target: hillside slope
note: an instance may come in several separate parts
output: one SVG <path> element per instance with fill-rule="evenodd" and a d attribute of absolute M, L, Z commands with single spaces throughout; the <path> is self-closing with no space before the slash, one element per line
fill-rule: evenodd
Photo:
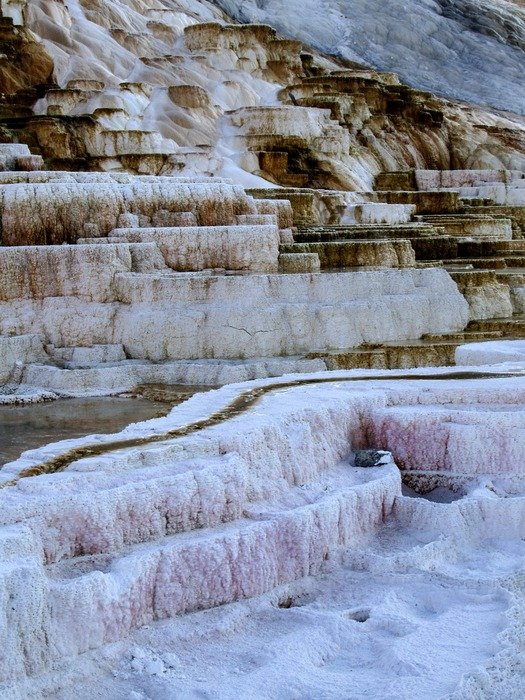
<path fill-rule="evenodd" d="M 445 169 L 479 168 L 524 170 L 524 117 L 433 97 L 431 93 L 405 87 L 395 75 L 356 65 L 357 52 L 347 50 L 351 37 L 336 4 L 305 2 L 306 43 L 279 37 L 269 25 L 232 23 L 231 16 L 265 20 L 284 34 L 302 31 L 292 12 L 296 6 L 273 2 L 244 3 L 242 11 L 225 0 L 213 3 L 205 0 L 116 0 L 110 4 L 97 0 L 29 0 L 13 26 L 4 18 L 6 36 L 15 44 L 23 34 L 54 63 L 52 77 L 25 76 L 33 91 L 6 96 L 7 106 L 0 110 L 6 140 L 23 141 L 52 169 L 124 170 L 142 174 L 226 176 L 245 186 L 260 188 L 275 185 L 369 191 L 378 172 L 416 168 Z M 381 46 L 397 32 L 413 41 L 411 52 L 404 51 L 408 81 L 416 85 L 422 64 L 419 53 L 434 44 L 409 31 L 418 16 L 397 24 L 371 7 L 358 14 L 358 3 L 340 5 L 357 13 L 352 25 L 361 17 L 369 29 L 361 34 Z M 520 24 L 508 21 L 497 43 L 503 53 L 501 87 L 505 89 L 507 57 L 523 57 Z M 439 32 L 442 21 L 456 28 L 449 43 L 458 36 L 459 21 L 441 17 L 436 26 L 435 42 L 445 41 Z M 451 62 L 460 74 L 466 64 L 474 71 L 474 53 L 469 60 Z M 483 83 L 468 79 L 467 72 L 459 96 Z M 332 58 L 311 48 L 310 43 L 348 58 Z M 518 19 L 524 14 L 518 6 L 505 3 L 506 13 L 511 6 Z M 481 46 L 497 39 L 477 33 Z M 510 97 L 517 101 L 520 87 L 517 81 Z M 4 14 L 12 6 L 0 0 Z M 433 4 L 422 4 L 428 14 Z M 483 30 L 493 34 L 492 24 Z M 417 27 L 429 27 L 421 20 Z"/>
<path fill-rule="evenodd" d="M 382 70 L 395 71 L 409 85 L 444 95 L 523 114 L 525 110 L 525 8 L 523 3 L 505 0 L 366 0 L 246 0 L 242 4 L 232 0 L 215 0 L 217 4 L 241 22 L 266 22 L 282 33 L 310 44 L 327 53 L 371 65 Z"/>

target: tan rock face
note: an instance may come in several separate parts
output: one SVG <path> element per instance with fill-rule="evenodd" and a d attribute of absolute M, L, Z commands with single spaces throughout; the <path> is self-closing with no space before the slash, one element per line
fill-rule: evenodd
<path fill-rule="evenodd" d="M 406 169 L 523 168 L 523 125 L 513 118 L 444 101 L 399 83 L 398 76 L 305 53 L 299 42 L 281 38 L 267 25 L 232 25 L 220 11 L 197 1 L 190 6 L 162 2 L 114 4 L 84 1 L 73 14 L 57 0 L 32 0 L 26 11 L 28 25 L 43 41 L 54 62 L 59 88 L 49 91 L 35 108 L 39 116 L 14 129 L 12 137 L 27 143 L 43 155 L 50 168 L 67 169 L 125 170 L 139 174 L 204 174 L 228 176 L 257 188 L 264 180 L 289 187 L 311 187 L 360 191 L 372 189 L 374 176 L 381 171 Z"/>
<path fill-rule="evenodd" d="M 213 23 L 208 24 L 196 24 L 185 29 L 185 44 L 192 52 L 201 53 L 209 57 L 210 64 L 224 68 L 238 69 L 252 73 L 256 76 L 273 82 L 286 83 L 303 74 L 303 66 L 300 58 L 301 42 L 278 38 L 274 29 L 265 25 L 224 25 Z"/>
<path fill-rule="evenodd" d="M 282 246 L 283 253 L 315 253 L 319 257 L 321 268 L 326 269 L 334 269 L 358 267 L 384 267 L 388 268 L 407 267 L 415 267 L 415 254 L 410 242 L 405 240 L 389 241 L 384 240 L 370 241 L 337 241 L 331 242 L 297 243 L 292 246 Z"/>
<path fill-rule="evenodd" d="M 45 86 L 53 82 L 54 63 L 44 46 L 33 33 L 23 26 L 15 26 L 11 18 L 3 15 L 0 11 L 0 29 L 1 45 L 0 68 L 0 116 L 16 116 L 32 113 L 30 109 L 39 96 L 38 92 Z"/>

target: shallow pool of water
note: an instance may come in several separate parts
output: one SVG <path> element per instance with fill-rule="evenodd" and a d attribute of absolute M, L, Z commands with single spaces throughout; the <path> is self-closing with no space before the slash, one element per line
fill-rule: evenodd
<path fill-rule="evenodd" d="M 96 433 L 113 433 L 119 431 L 132 422 L 137 422 L 166 415 L 171 407 L 165 403 L 136 398 L 90 398 L 64 399 L 52 402 L 23 406 L 0 406 L 0 467 L 20 456 L 23 451 L 39 447 L 59 440 L 78 437 Z"/>

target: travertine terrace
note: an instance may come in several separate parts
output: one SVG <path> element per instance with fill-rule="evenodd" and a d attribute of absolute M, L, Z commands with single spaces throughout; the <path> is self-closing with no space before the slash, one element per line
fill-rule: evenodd
<path fill-rule="evenodd" d="M 487 602 L 490 634 L 477 652 L 450 672 L 389 650 L 421 623 L 383 621 L 369 632 L 369 658 L 384 659 L 382 684 L 401 674 L 412 697 L 433 698 L 425 683 L 451 698 L 474 698 L 485 681 L 509 698 L 523 698 L 514 670 L 523 632 L 502 621 L 503 613 L 525 619 L 515 564 L 523 542 L 525 255 L 525 133 L 521 117 L 438 97 L 400 82 L 399 75 L 321 54 L 263 24 L 236 24 L 219 6 L 205 0 L 0 0 L 2 91 L 0 102 L 0 404 L 21 406 L 76 397 L 136 397 L 177 388 L 191 398 L 160 419 L 129 425 L 122 433 L 55 442 L 27 452 L 0 470 L 0 696 L 86 698 L 71 677 L 90 687 L 98 665 L 108 662 L 98 696 L 126 698 L 239 697 L 244 689 L 208 687 L 175 682 L 153 636 L 146 652 L 130 651 L 138 635 L 176 629 L 184 615 L 254 599 L 281 611 L 293 608 L 301 587 L 359 570 L 399 595 L 398 574 L 410 573 L 430 587 L 443 583 L 458 594 L 457 609 L 466 614 L 470 583 L 459 562 L 474 560 L 504 532 L 508 557 L 481 574 L 475 592 Z M 283 698 L 282 686 L 267 687 L 253 674 L 246 697 Z M 290 697 L 325 697 L 323 686 L 300 680 Z M 344 612 L 336 628 L 369 621 L 368 607 Z M 334 697 L 349 698 L 352 674 L 340 682 Z M 323 636 L 318 671 L 333 657 Z M 443 605 L 430 593 L 428 609 Z M 354 691 L 375 698 L 366 684 Z M 465 647 L 478 649 L 473 633 Z M 352 669 L 369 664 L 356 657 Z"/>
<path fill-rule="evenodd" d="M 105 394 L 134 389 L 145 381 L 208 384 L 297 370 L 345 367 L 398 367 L 452 364 L 455 347 L 468 340 L 519 337 L 523 311 L 523 204 L 488 203 L 478 190 L 495 189 L 516 201 L 523 189 L 521 173 L 502 171 L 439 171 L 420 171 L 385 173 L 378 176 L 375 193 L 304 189 L 252 189 L 250 194 L 230 181 L 203 177 L 136 176 L 122 173 L 40 171 L 1 173 L 3 281 L 1 331 L 10 349 L 3 364 L 7 400 L 14 400 L 19 384 L 76 396 L 84 392 Z M 63 365 L 62 356 L 82 347 L 84 366 Z M 418 180 L 427 182 L 425 190 L 407 187 Z M 27 354 L 27 348 L 39 347 L 36 354 Z M 12 352 L 18 341 L 21 357 Z"/>
<path fill-rule="evenodd" d="M 71 50 L 80 48 L 78 28 L 102 20 L 95 6 L 87 12 L 72 3 L 43 21 L 44 7 L 31 2 L 21 15 L 5 20 L 15 34 L 29 26 L 42 34 L 41 50 L 54 57 L 56 85 L 39 83 L 34 115 L 4 116 L 6 138 L 27 141 L 3 146 L 6 172 L 1 175 L 2 235 L 7 276 L 1 332 L 7 337 L 30 337 L 29 347 L 41 343 L 39 353 L 5 361 L 9 393 L 19 382 L 46 391 L 112 393 L 154 380 L 211 384 L 285 371 L 358 366 L 382 367 L 451 364 L 455 347 L 465 340 L 519 335 L 523 302 L 523 181 L 522 168 L 521 128 L 496 115 L 471 114 L 458 106 L 403 86 L 395 75 L 336 64 L 308 53 L 265 26 L 224 24 L 220 12 L 204 23 L 182 12 L 154 10 L 150 23 L 128 10 L 141 31 L 136 43 L 103 22 L 96 30 L 114 45 L 122 63 L 80 62 L 76 53 L 64 64 L 63 51 L 49 33 L 70 12 Z M 60 373 L 61 359 L 76 347 L 83 349 L 84 366 Z M 30 250 L 26 246 L 54 246 L 75 243 L 75 249 Z M 95 271 L 77 286 L 69 279 L 87 269 Z M 46 284 L 50 269 L 59 273 Z M 13 91 L 14 105 L 22 93 Z"/>
<path fill-rule="evenodd" d="M 79 655 L 125 638 L 138 627 L 177 615 L 252 597 L 319 572 L 345 552 L 365 567 L 380 563 L 363 550 L 366 540 L 385 527 L 419 528 L 431 533 L 427 551 L 435 569 L 442 550 L 496 537 L 504 517 L 506 538 L 523 538 L 523 496 L 519 496 L 523 459 L 523 402 L 524 376 L 509 380 L 501 370 L 485 368 L 453 382 L 450 370 L 396 373 L 330 373 L 230 386 L 212 394 L 195 397 L 163 419 L 133 426 L 119 435 L 72 441 L 32 452 L 2 470 L 1 589 L 5 604 L 0 623 L 5 644 L 0 667 L 0 685 L 10 697 L 22 697 L 32 680 L 59 663 L 75 664 Z M 447 506 L 401 495 L 400 473 L 392 454 L 409 484 L 423 492 L 449 487 L 463 499 Z M 360 448 L 382 448 L 375 468 L 360 467 Z M 512 686 L 512 660 L 517 651 L 511 644 L 506 647 L 507 660 L 501 668 L 503 682 Z M 492 498 L 468 493 L 472 482 Z M 409 556 L 426 560 L 416 549 Z M 249 405 L 262 396 L 255 411 Z"/>
<path fill-rule="evenodd" d="M 294 242 L 293 211 L 288 201 L 258 200 L 246 194 L 243 188 L 225 181 L 144 176 L 72 174 L 40 171 L 4 179 L 1 258 L 3 273 L 1 330 L 11 349 L 18 338 L 21 354 L 18 360 L 11 350 L 5 359 L 4 376 L 18 373 L 18 382 L 70 395 L 85 392 L 112 393 L 131 389 L 147 380 L 212 384 L 265 373 L 324 368 L 324 360 L 309 357 L 314 353 L 343 353 L 352 347 L 461 331 L 468 321 L 468 305 L 449 276 L 441 267 L 418 267 L 409 240 L 367 239 L 349 243 L 343 266 L 338 260 L 330 273 L 321 272 L 329 252 L 304 250 L 302 244 Z M 84 348 L 84 367 L 63 366 L 61 359 L 68 348 Z M 101 347 L 109 348 L 102 363 Z"/>

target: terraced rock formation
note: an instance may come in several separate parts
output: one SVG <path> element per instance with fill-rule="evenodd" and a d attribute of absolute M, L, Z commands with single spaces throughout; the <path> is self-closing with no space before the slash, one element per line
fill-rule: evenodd
<path fill-rule="evenodd" d="M 54 57 L 57 84 L 34 107 L 36 115 L 3 119 L 7 135 L 32 145 L 33 155 L 19 143 L 4 146 L 6 172 L 0 180 L 2 254 L 5 266 L 1 331 L 9 348 L 3 372 L 8 398 L 20 383 L 63 393 L 111 393 L 133 389 L 147 381 L 205 384 L 310 368 L 363 366 L 388 367 L 452 363 L 454 348 L 467 340 L 520 335 L 522 306 L 521 258 L 523 131 L 517 122 L 443 101 L 401 85 L 395 75 L 349 66 L 304 52 L 300 44 L 282 39 L 267 26 L 223 24 L 225 17 L 200 5 L 198 13 L 162 6 L 140 15 L 139 9 L 123 4 L 109 21 L 100 5 L 81 6 L 72 1 L 65 5 L 30 3 L 14 21 L 40 32 L 45 50 Z M 79 60 L 95 36 L 114 47 L 113 59 Z M 85 367 L 63 370 L 62 359 L 80 349 Z M 242 186 L 207 178 L 220 173 L 254 187 L 246 194 Z M 20 337 L 20 358 L 13 357 L 14 337 Z M 485 170 L 448 170 L 478 165 Z M 34 170 L 50 166 L 64 170 Z"/>
<path fill-rule="evenodd" d="M 76 445 L 74 441 L 25 455 L 23 459 L 2 470 L 0 543 L 2 549 L 1 594 L 10 601 L 0 618 L 6 650 L 0 666 L 0 687 L 7 693 L 23 692 L 24 684 L 64 661 L 75 663 L 77 656 L 125 637 L 137 627 L 188 612 L 259 595 L 275 587 L 322 571 L 326 562 L 360 548 L 365 540 L 391 521 L 439 530 L 443 510 L 402 497 L 400 474 L 387 451 L 382 465 L 366 469 L 353 465 L 357 449 L 369 447 L 391 450 L 412 485 L 418 483 L 423 492 L 444 484 L 461 493 L 473 476 L 499 479 L 499 487 L 512 493 L 521 478 L 522 446 L 512 438 L 523 429 L 523 377 L 511 380 L 485 371 L 451 384 L 447 370 L 410 380 L 410 375 L 385 374 L 373 383 L 358 375 L 338 374 L 300 377 L 292 390 L 285 382 L 228 387 L 214 394 L 195 397 L 165 418 L 128 428 L 120 438 L 144 438 L 128 450 L 104 437 L 107 453 L 72 461 L 64 471 L 46 476 L 29 476 L 26 468 Z M 523 537 L 522 496 L 508 499 L 467 498 L 447 509 L 446 528 L 453 524 L 464 537 L 493 538 L 505 511 L 507 538 Z M 253 408 L 232 412 L 228 407 L 239 403 L 243 391 L 249 395 L 268 394 Z M 211 407 L 223 421 L 208 421 Z M 466 463 L 465 435 L 470 446 Z M 174 437 L 180 424 L 182 437 Z"/>
<path fill-rule="evenodd" d="M 444 100 L 401 84 L 397 76 L 309 53 L 299 42 L 284 39 L 268 26 L 227 24 L 227 16 L 206 3 L 155 2 L 155 7 L 142 7 L 141 2 L 116 2 L 110 11 L 105 4 L 31 0 L 16 19 L 43 41 L 40 47 L 54 59 L 54 84 L 34 106 L 35 117 L 3 120 L 10 137 L 25 142 L 53 168 L 118 170 L 144 174 L 204 174 L 233 177 L 244 184 L 261 185 L 260 177 L 284 185 L 370 190 L 375 175 L 384 170 L 412 168 L 489 168 L 523 169 L 523 125 L 519 118 Z"/>
<path fill-rule="evenodd" d="M 401 74 L 404 82 L 414 87 L 458 99 L 524 114 L 525 96 L 521 76 L 525 43 L 525 11 L 522 0 L 439 0 L 428 2 L 393 0 L 387 5 L 381 0 L 354 0 L 350 3 L 342 3 L 335 0 L 305 0 L 300 2 L 279 0 L 248 0 L 239 5 L 233 0 L 218 0 L 217 4 L 239 21 L 269 23 L 283 34 L 313 46 L 319 51 L 387 71 L 395 71 Z"/>
<path fill-rule="evenodd" d="M 252 190 L 252 195 L 224 180 L 35 171 L 4 173 L 1 179 L 3 273 L 1 331 L 6 348 L 3 370 L 5 401 L 22 401 L 52 391 L 55 395 L 114 394 L 148 383 L 215 385 L 240 378 L 325 368 L 433 366 L 453 363 L 456 346 L 474 340 L 523 337 L 523 247 L 520 218 L 471 213 L 480 199 L 460 198 L 505 177 L 514 198 L 522 191 L 520 173 L 441 171 L 434 190 L 381 190 L 371 193 L 276 189 Z M 378 186 L 415 181 L 436 182 L 436 172 L 381 174 Z M 80 367 L 63 359 L 78 352 L 83 358 Z M 468 192 L 440 185 L 462 184 L 469 182 Z"/>
<path fill-rule="evenodd" d="M 444 269 L 417 266 L 410 241 L 358 240 L 343 264 L 352 267 L 345 272 L 319 272 L 326 264 L 326 250 L 305 251 L 302 243 L 294 242 L 292 205 L 286 200 L 259 200 L 247 195 L 242 187 L 220 180 L 37 171 L 29 173 L 4 173 L 0 191 L 2 203 L 2 279 L 0 331 L 7 349 L 2 373 L 5 385 L 23 384 L 68 395 L 127 392 L 146 382 L 216 384 L 239 378 L 324 368 L 324 361 L 309 355 L 343 352 L 360 344 L 410 339 L 462 330 L 468 319 L 468 305 Z M 78 353 L 84 358 L 82 368 L 65 362 L 64 357 Z M 6 389 L 8 401 L 15 397 Z"/>
<path fill-rule="evenodd" d="M 320 54 L 262 24 L 240 25 L 206 0 L 0 0 L 3 88 L 0 112 L 0 403 L 23 404 L 75 396 L 196 395 L 160 419 L 128 426 L 121 434 L 92 436 L 33 449 L 0 470 L 0 696 L 10 698 L 93 695 L 130 698 L 215 695 L 216 688 L 174 682 L 154 647 L 169 628 L 213 607 L 219 621 L 228 604 L 255 605 L 269 595 L 276 610 L 292 609 L 305 582 L 339 580 L 358 571 L 368 592 L 383 574 L 381 600 L 396 600 L 413 574 L 424 590 L 421 609 L 374 620 L 365 628 L 367 668 L 384 659 L 380 687 L 395 673 L 414 697 L 424 697 L 430 685 L 451 698 L 478 697 L 488 686 L 502 697 L 523 697 L 516 672 L 523 632 L 503 619 L 524 620 L 518 565 L 523 539 L 525 262 L 525 132 L 519 116 L 454 102 L 402 84 L 397 75 Z M 401 648 L 398 637 L 423 648 L 416 634 L 425 617 L 425 641 L 463 621 L 472 652 L 450 669 Z M 315 684 L 295 678 L 294 697 L 315 697 L 337 646 L 327 632 L 316 636 Z M 331 612 L 330 628 L 343 638 L 349 625 L 367 625 L 372 607 Z M 470 570 L 503 535 L 506 539 L 496 561 L 475 580 Z M 366 683 L 350 688 L 356 674 L 339 674 L 340 697 L 370 693 Z M 444 18 L 472 22 L 465 3 L 441 3 Z M 252 697 L 283 697 L 254 679 L 258 659 L 249 661 Z M 146 653 L 129 650 L 147 625 L 156 639 Z M 457 593 L 450 622 L 436 585 Z M 493 12 L 483 32 L 491 38 L 503 15 Z M 521 51 L 519 25 L 505 35 Z M 147 666 L 156 682 L 131 676 Z M 234 684 L 221 692 L 223 698 L 240 696 Z M 409 369 L 456 363 L 456 369 Z M 233 638 L 238 623 L 223 626 Z M 357 656 L 345 668 L 364 666 Z M 347 649 L 364 649 L 354 638 Z"/>

